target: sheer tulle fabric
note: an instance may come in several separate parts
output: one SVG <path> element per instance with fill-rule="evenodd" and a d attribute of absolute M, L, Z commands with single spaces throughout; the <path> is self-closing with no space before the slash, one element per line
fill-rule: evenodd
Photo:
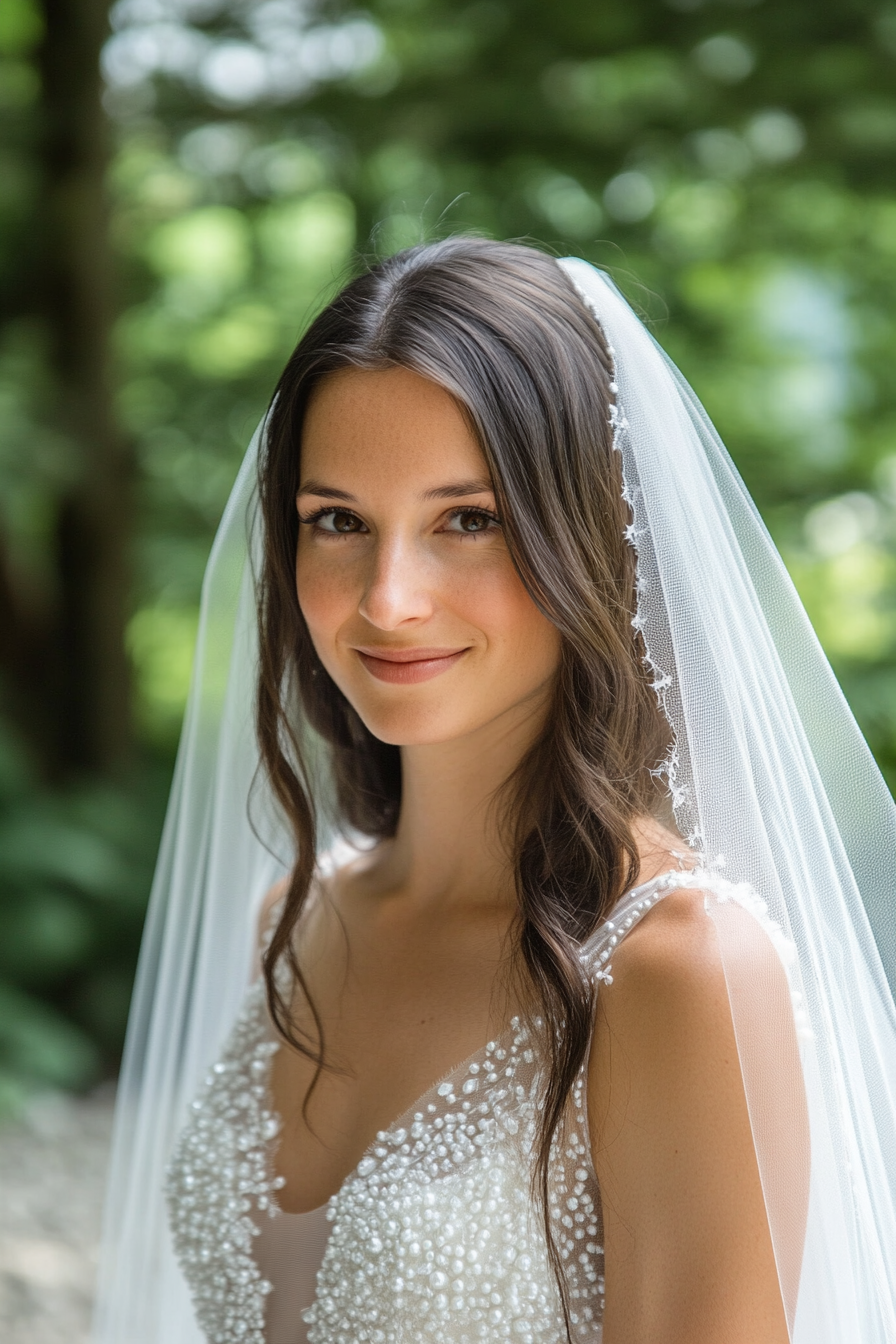
<path fill-rule="evenodd" d="M 252 722 L 257 646 L 252 555 L 259 429 L 253 438 L 220 524 L 205 576 L 193 677 L 142 946 L 120 1079 L 107 1196 L 93 1339 L 111 1344 L 200 1344 L 204 1341 L 170 1239 L 163 1194 L 166 1164 L 202 1077 L 217 1056 L 242 1003 L 251 973 L 257 930 L 256 912 L 263 893 L 284 873 L 288 842 L 271 821 L 263 792 L 255 786 L 259 759 Z"/>
<path fill-rule="evenodd" d="M 767 1208 L 794 1341 L 880 1341 L 896 1339 L 896 1015 L 880 952 L 892 966 L 896 817 L 891 799 L 828 666 L 778 554 L 715 431 L 689 387 L 609 282 L 584 262 L 563 263 L 615 348 L 618 390 L 617 439 L 633 514 L 632 540 L 638 551 L 639 621 L 676 740 L 667 770 L 680 828 L 706 857 L 759 892 L 795 949 L 802 1002 L 796 1005 L 812 1150 L 793 1138 L 800 1111 L 798 1089 L 786 1063 L 792 1027 L 788 1004 L 763 993 L 763 951 L 748 946 L 748 928 L 732 918 L 717 923 Z M 811 1156 L 810 1202 L 804 1254 L 791 1197 Z M 768 1084 L 789 1077 L 792 1093 L 781 1101 Z"/>
<path fill-rule="evenodd" d="M 638 623 L 676 741 L 665 768 L 679 825 L 705 864 L 758 891 L 780 928 L 795 994 L 785 992 L 768 939 L 734 902 L 713 904 L 762 1182 L 792 1338 L 798 1344 L 883 1344 L 896 1338 L 896 1013 L 884 968 L 896 966 L 894 899 L 896 810 L 821 651 L 780 559 L 724 448 L 690 389 L 606 277 L 580 260 L 560 262 L 602 325 L 614 350 L 618 391 L 616 442 L 622 457 L 639 573 Z M 94 1344 L 201 1344 L 185 1285 L 172 1253 L 162 1198 L 165 1164 L 205 1069 L 215 1059 L 242 1000 L 252 961 L 256 903 L 289 862 L 289 849 L 256 775 L 258 759 L 251 722 L 256 649 L 252 564 L 257 433 L 225 512 L 206 575 L 196 668 L 140 964 L 123 1070 L 110 1181 Z"/>

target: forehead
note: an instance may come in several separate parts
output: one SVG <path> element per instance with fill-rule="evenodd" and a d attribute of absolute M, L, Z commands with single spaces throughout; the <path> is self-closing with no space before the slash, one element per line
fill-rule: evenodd
<path fill-rule="evenodd" d="M 413 477 L 416 482 L 431 475 L 484 473 L 484 456 L 459 404 L 445 389 L 408 369 L 392 368 L 383 370 L 341 370 L 324 378 L 312 397 L 303 426 L 301 456 L 302 479 L 326 477 L 334 486 L 333 473 L 343 473 L 371 481 L 390 479 L 391 483 Z"/>

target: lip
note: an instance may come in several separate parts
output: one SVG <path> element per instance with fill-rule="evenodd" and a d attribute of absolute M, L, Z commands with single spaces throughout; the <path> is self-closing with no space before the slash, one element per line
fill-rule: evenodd
<path fill-rule="evenodd" d="M 410 684 L 425 681 L 440 675 L 458 662 L 469 651 L 466 646 L 459 649 L 426 648 L 399 649 L 360 647 L 354 649 L 367 671 L 378 680 L 395 684 Z"/>

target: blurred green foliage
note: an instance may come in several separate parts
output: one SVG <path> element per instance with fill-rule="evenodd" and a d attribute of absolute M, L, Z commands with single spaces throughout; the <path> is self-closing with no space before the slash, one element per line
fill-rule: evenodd
<path fill-rule="evenodd" d="M 95 781 L 63 790 L 48 790 L 35 779 L 26 754 L 7 729 L 0 731 L 0 1115 L 19 1106 L 33 1087 L 85 1088 L 115 1070 L 121 1047 L 168 772 L 144 767 L 128 788 Z"/>
<path fill-rule="evenodd" d="M 138 495 L 132 614 L 127 628 L 142 765 L 126 788 L 93 783 L 60 795 L 33 780 L 8 746 L 0 797 L 0 980 L 8 989 L 0 1051 L 8 1073 L 76 1085 L 115 1056 L 159 810 L 142 778 L 169 769 L 188 682 L 201 576 L 211 537 L 245 447 L 296 336 L 361 255 L 374 255 L 461 228 L 538 241 L 560 254 L 574 252 L 608 268 L 694 385 L 734 456 L 781 550 L 887 778 L 896 782 L 896 248 L 896 4 L 846 0 L 475 0 L 370 0 L 362 10 L 338 0 L 117 0 L 103 59 L 115 146 L 108 187 L 121 310 L 114 333 L 117 413 L 133 447 Z M 0 518 L 19 571 L 40 602 L 55 500 L 72 467 L 70 448 L 46 416 L 46 334 L 37 321 L 13 318 L 0 328 Z M 0 270 L 18 265 L 35 215 L 40 86 L 37 62 L 42 22 L 36 0 L 8 0 L 0 12 Z"/>

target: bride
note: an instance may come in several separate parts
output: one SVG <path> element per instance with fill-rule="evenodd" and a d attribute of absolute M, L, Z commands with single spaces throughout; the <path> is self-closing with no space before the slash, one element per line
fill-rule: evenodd
<path fill-rule="evenodd" d="M 531 248 L 462 237 L 400 253 L 351 283 L 311 325 L 288 363 L 229 503 L 207 574 L 197 667 L 142 957 L 122 1084 L 95 1337 L 99 1344 L 300 1344 L 463 1344 L 477 1340 L 622 1344 L 876 1344 L 896 1338 L 896 1012 L 883 969 L 893 880 L 894 811 L 764 529 L 699 404 L 610 283 L 583 261 L 557 262 Z"/>

